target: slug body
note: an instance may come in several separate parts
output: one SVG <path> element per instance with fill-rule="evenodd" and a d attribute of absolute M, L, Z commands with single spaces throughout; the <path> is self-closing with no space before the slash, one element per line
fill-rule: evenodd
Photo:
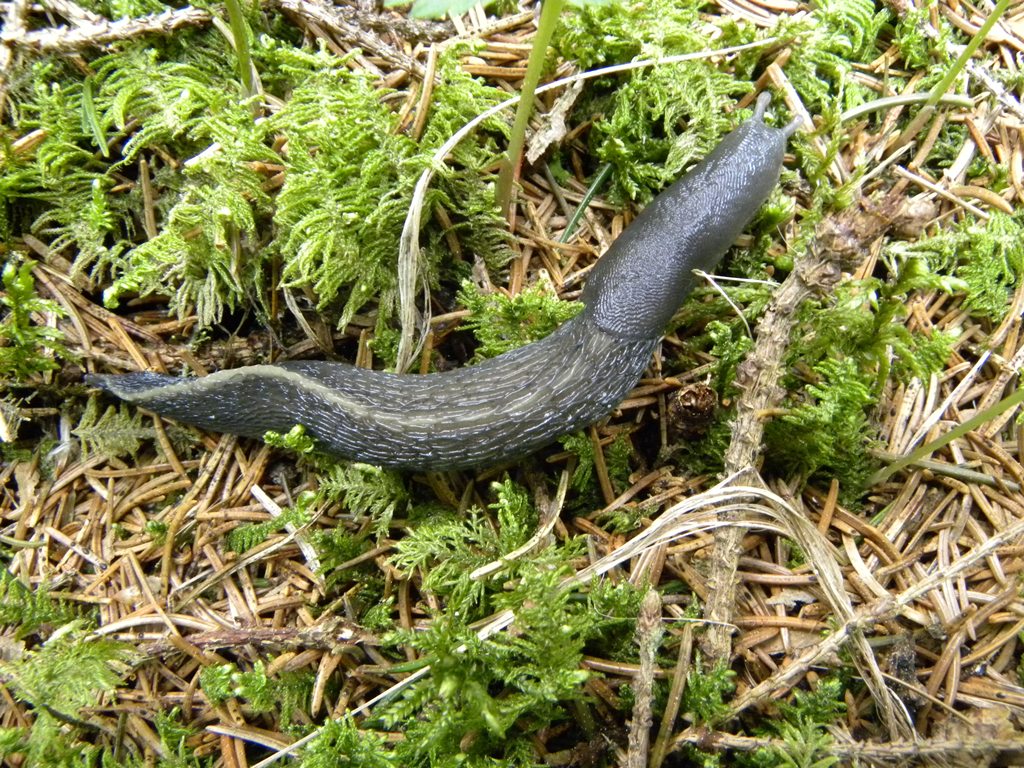
<path fill-rule="evenodd" d="M 762 122 L 768 98 L 761 98 L 753 118 L 729 133 L 705 159 L 651 202 L 594 266 L 582 295 L 584 310 L 544 339 L 474 366 L 436 374 L 402 375 L 367 370 L 340 363 L 296 361 L 221 371 L 202 378 L 181 378 L 149 373 L 88 377 L 89 382 L 155 413 L 215 431 L 261 438 L 268 430 L 286 432 L 298 423 L 328 451 L 347 458 L 381 466 L 417 470 L 444 470 L 499 463 L 527 455 L 559 436 L 584 427 L 608 414 L 638 382 L 667 323 L 695 284 L 694 269 L 711 271 L 777 184 L 789 129 L 772 129 Z"/>

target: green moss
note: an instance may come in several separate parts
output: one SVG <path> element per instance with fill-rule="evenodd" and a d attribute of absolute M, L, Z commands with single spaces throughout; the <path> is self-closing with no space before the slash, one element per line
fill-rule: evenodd
<path fill-rule="evenodd" d="M 360 625 L 371 632 L 384 633 L 394 630 L 396 626 L 395 621 L 392 615 L 395 605 L 395 599 L 391 597 L 373 605 L 366 610 L 360 618 Z"/>
<path fill-rule="evenodd" d="M 189 53 L 134 45 L 97 61 L 97 107 L 103 128 L 123 130 L 132 122 L 139 126 L 121 149 L 121 158 L 110 170 L 135 161 L 146 149 L 169 144 L 187 163 L 173 176 L 164 175 L 163 225 L 157 236 L 127 251 L 92 262 L 80 256 L 76 269 L 92 268 L 93 274 L 109 272 L 116 278 L 104 294 L 108 304 L 114 305 L 126 295 L 170 292 L 171 308 L 180 315 L 195 311 L 203 328 L 220 320 L 224 314 L 263 296 L 261 290 L 249 295 L 262 269 L 260 251 L 244 246 L 242 240 L 258 240 L 258 220 L 268 214 L 271 200 L 262 188 L 263 179 L 249 164 L 278 160 L 269 147 L 269 125 L 253 121 L 252 111 L 238 83 L 227 77 L 233 64 L 223 56 L 223 43 L 210 37 L 198 37 Z"/>
<path fill-rule="evenodd" d="M 503 552 L 498 548 L 494 530 L 486 518 L 475 510 L 465 515 L 436 516 L 432 519 L 420 522 L 407 536 L 399 541 L 393 561 L 400 570 L 419 570 L 423 575 L 423 588 L 447 600 L 448 609 L 463 613 L 471 609 L 474 616 L 485 615 L 489 605 L 485 602 L 486 581 L 469 579 L 469 574 L 477 568 L 497 559 Z"/>
<path fill-rule="evenodd" d="M 101 748 L 76 741 L 79 723 L 77 719 L 82 708 L 96 704 L 101 694 L 114 691 L 128 671 L 127 663 L 132 655 L 131 647 L 111 640 L 88 638 L 84 622 L 77 620 L 65 625 L 40 646 L 24 652 L 18 658 L 0 663 L 0 673 L 16 698 L 32 708 L 35 718 L 31 728 L 17 731 L 7 731 L 2 740 L 6 749 L 23 754 L 29 765 L 74 765 L 84 755 L 101 753 Z"/>
<path fill-rule="evenodd" d="M 316 739 L 303 750 L 301 760 L 301 768 L 392 768 L 397 765 L 386 749 L 385 737 L 371 731 L 359 729 L 349 716 L 327 722 L 321 730 Z"/>
<path fill-rule="evenodd" d="M 733 73 L 726 73 L 702 61 L 644 69 L 594 84 L 576 112 L 601 115 L 588 134 L 594 158 L 614 168 L 613 196 L 618 200 L 649 200 L 656 192 L 679 176 L 683 169 L 705 155 L 735 121 L 726 108 L 735 96 L 749 91 L 752 85 Z M 707 38 L 698 25 L 700 2 L 681 3 L 668 0 L 629 2 L 579 8 L 564 17 L 564 29 L 558 34 L 557 45 L 563 56 L 576 62 L 584 69 L 625 62 L 637 57 L 674 55 L 706 49 Z"/>
<path fill-rule="evenodd" d="M 525 569 L 513 588 L 496 596 L 497 607 L 516 608 L 516 631 L 500 633 L 482 642 L 465 623 L 465 616 L 450 611 L 435 618 L 428 629 L 406 638 L 433 661 L 431 676 L 418 683 L 382 713 L 383 727 L 402 730 L 404 737 L 395 747 L 396 763 L 403 766 L 429 766 L 458 757 L 468 765 L 499 765 L 534 766 L 537 760 L 528 736 L 549 724 L 568 720 L 567 703 L 579 700 L 581 686 L 588 674 L 579 668 L 585 643 L 594 631 L 596 617 L 590 605 L 557 588 L 566 568 L 541 569 Z"/>
<path fill-rule="evenodd" d="M 837 478 L 845 492 L 857 495 L 874 467 L 866 449 L 873 431 L 868 419 L 867 408 L 874 404 L 876 397 L 864 380 L 853 360 L 823 360 L 815 366 L 816 382 L 807 386 L 802 400 L 780 418 L 767 424 L 765 433 L 766 457 L 773 466 L 786 468 L 787 473 L 796 472 L 806 479 L 817 473 Z"/>
<path fill-rule="evenodd" d="M 369 79 L 349 72 L 339 60 L 324 54 L 309 58 L 304 79 L 292 93 L 287 106 L 271 121 L 289 140 L 286 164 L 286 181 L 278 198 L 274 220 L 279 231 L 272 245 L 284 261 L 282 275 L 286 285 L 313 287 L 322 310 L 341 297 L 344 301 L 338 324 L 345 324 L 373 298 L 380 297 L 378 326 L 395 311 L 395 254 L 414 186 L 434 150 L 460 125 L 495 102 L 499 95 L 458 71 L 452 54 L 443 55 L 438 71 L 443 83 L 436 87 L 424 133 L 419 143 L 395 130 L 395 114 L 381 102 Z M 443 174 L 427 196 L 426 210 L 438 205 L 451 213 L 457 235 L 481 256 L 495 265 L 507 258 L 502 227 L 479 177 L 480 168 L 493 157 L 486 131 L 483 146 L 463 143 L 453 156 L 454 169 Z M 428 279 L 437 280 L 438 240 L 426 252 L 433 266 Z M 292 51 L 286 64 L 298 72 L 297 56 Z"/>
<path fill-rule="evenodd" d="M 279 515 L 261 523 L 252 523 L 239 525 L 228 533 L 226 540 L 227 547 L 236 553 L 242 554 L 264 542 L 273 533 L 283 530 L 289 525 L 300 527 L 306 524 L 310 518 L 310 513 L 309 509 L 316 497 L 313 493 L 307 492 L 300 495 L 295 505 L 285 510 Z"/>
<path fill-rule="evenodd" d="M 937 270 L 937 259 L 927 259 L 920 245 L 893 244 L 882 260 L 889 272 L 889 279 L 874 278 L 844 281 L 822 303 L 805 302 L 798 311 L 797 322 L 786 359 L 788 370 L 805 372 L 787 376 L 783 383 L 790 389 L 784 405 L 790 409 L 785 415 L 767 425 L 765 436 L 769 465 L 788 474 L 798 473 L 806 479 L 816 474 L 839 479 L 846 502 L 858 498 L 875 465 L 868 452 L 874 431 L 870 415 L 889 380 L 925 379 L 944 368 L 956 335 L 935 331 L 928 334 L 908 329 L 905 322 L 908 303 L 915 293 L 930 291 L 956 292 L 969 286 L 964 280 L 948 275 L 959 270 L 949 263 Z M 1008 300 L 1003 288 L 1002 301 Z"/>
<path fill-rule="evenodd" d="M 147 15 L 153 13 L 160 13 L 169 9 L 171 7 L 156 0 L 84 0 L 82 6 L 88 10 L 112 19 Z"/>
<path fill-rule="evenodd" d="M 338 527 L 329 529 L 319 529 L 311 532 L 311 539 L 318 553 L 322 571 L 329 585 L 342 579 L 355 576 L 339 570 L 340 566 L 352 560 L 367 551 L 369 547 L 366 537 L 357 536 L 350 533 L 343 528 Z"/>
<path fill-rule="evenodd" d="M 929 269 L 942 272 L 950 272 L 962 281 L 966 294 L 965 306 L 975 315 L 997 322 L 1003 318 L 1010 304 L 1013 292 L 1024 276 L 1024 225 L 1020 214 L 1011 216 L 998 212 L 993 212 L 987 222 L 964 222 L 951 229 L 912 244 L 900 245 L 900 252 L 921 258 Z"/>
<path fill-rule="evenodd" d="M 458 300 L 472 313 L 465 323 L 480 343 L 474 359 L 479 360 L 493 357 L 545 337 L 565 321 L 576 315 L 583 308 L 581 303 L 560 301 L 549 281 L 541 281 L 512 297 L 499 292 L 483 294 L 469 281 L 463 281 Z"/>
<path fill-rule="evenodd" d="M 949 278 L 928 268 L 922 259 L 912 258 L 892 262 L 893 279 L 886 281 L 876 278 L 843 282 L 823 305 L 809 302 L 801 307 L 798 320 L 799 341 L 790 349 L 791 361 L 800 360 L 811 367 L 830 358 L 848 358 L 854 361 L 865 382 L 875 394 L 879 393 L 885 381 L 892 375 L 905 382 L 911 377 L 925 378 L 941 369 L 947 359 L 955 336 L 934 330 L 930 335 L 908 330 L 905 324 L 907 302 L 914 291 L 937 290 L 949 293 L 965 287 L 964 281 Z"/>
<path fill-rule="evenodd" d="M 615 583 L 607 579 L 598 579 L 593 582 L 586 597 L 597 622 L 587 645 L 587 652 L 592 655 L 604 655 L 609 658 L 632 662 L 637 658 L 637 648 L 635 640 L 636 621 L 647 588 L 639 588 L 626 581 Z"/>
<path fill-rule="evenodd" d="M 378 535 L 386 535 L 393 516 L 399 511 L 404 512 L 408 509 L 409 497 L 403 476 L 397 472 L 365 464 L 340 462 L 326 468 L 320 479 L 319 497 L 323 500 L 342 502 L 350 515 L 367 516 Z"/>
<path fill-rule="evenodd" d="M 596 474 L 595 451 L 593 442 L 587 433 L 580 432 L 560 437 L 559 441 L 564 449 L 577 457 L 577 463 L 570 481 L 571 487 L 581 494 L 581 503 L 586 504 L 591 502 L 598 503 L 599 491 Z M 620 434 L 604 448 L 604 456 L 608 477 L 613 490 L 617 494 L 623 492 L 629 487 L 629 477 L 631 470 L 631 460 L 634 453 L 632 445 L 627 435 Z"/>
<path fill-rule="evenodd" d="M 86 77 L 59 58 L 44 58 L 12 90 L 11 110 L 22 133 L 39 129 L 44 138 L 32 154 L 0 152 L 0 229 L 6 238 L 30 231 L 55 250 L 71 249 L 75 271 L 103 286 L 110 307 L 136 295 L 161 293 L 180 317 L 195 312 L 200 332 L 239 310 L 256 310 L 265 320 L 277 274 L 288 287 L 310 287 L 320 309 L 344 325 L 356 313 L 376 305 L 381 330 L 394 315 L 395 253 L 416 178 L 454 128 L 502 98 L 502 93 L 462 73 L 456 51 L 450 48 L 438 61 L 439 84 L 435 89 L 422 136 L 417 143 L 399 128 L 394 109 L 366 77 L 351 72 L 342 59 L 256 34 L 250 54 L 275 109 L 266 119 L 253 119 L 257 104 L 238 81 L 236 57 L 217 30 L 183 30 L 159 44 L 128 42 L 89 63 L 94 73 Z M 446 237 L 453 237 L 493 267 L 508 259 L 507 236 L 481 171 L 498 154 L 493 134 L 503 128 L 496 119 L 459 147 L 427 197 L 425 273 L 432 283 L 466 274 L 467 268 L 439 266 L 450 261 Z M 137 165 L 148 162 L 157 232 L 146 234 Z M 267 183 L 266 167 L 285 166 L 285 184 L 279 189 Z M 432 210 L 447 211 L 450 233 L 429 218 Z"/>
<path fill-rule="evenodd" d="M 293 92 L 287 108 L 274 119 L 289 139 L 285 184 L 278 197 L 275 223 L 280 230 L 273 245 L 285 260 L 282 276 L 287 286 L 311 285 L 319 299 L 321 310 L 335 300 L 344 287 L 347 295 L 339 322 L 345 323 L 373 297 L 385 291 L 384 307 L 389 313 L 394 311 L 395 249 L 408 206 L 412 173 L 402 173 L 401 165 L 410 165 L 417 147 L 409 138 L 392 132 L 394 119 L 390 110 L 378 101 L 369 78 L 350 74 L 332 58 L 332 66 L 313 71 Z"/>
<path fill-rule="evenodd" d="M 592 440 L 585 434 L 581 432 L 564 436 L 558 439 L 564 450 L 576 455 L 577 463 L 570 481 L 571 487 L 581 492 L 593 487 L 594 471 L 594 450 Z"/>
<path fill-rule="evenodd" d="M 909 7 L 902 10 L 900 17 L 895 23 L 894 40 L 907 67 L 916 70 L 930 67 L 936 60 L 945 63 L 949 61 L 949 27 L 944 17 L 939 16 L 939 35 L 936 39 L 924 32 L 929 28 L 934 29 L 930 9 L 926 7 Z"/>
<path fill-rule="evenodd" d="M 555 44 L 560 54 L 565 58 L 576 62 L 581 70 L 588 70 L 629 61 L 645 55 L 682 53 L 699 49 L 707 43 L 707 37 L 699 31 L 700 11 L 705 4 L 702 0 L 652 0 L 648 2 L 626 2 L 580 5 L 562 16 L 563 27 L 557 34 Z"/>
<path fill-rule="evenodd" d="M 312 692 L 313 674 L 308 672 L 283 672 L 272 678 L 267 673 L 263 661 L 257 661 L 251 670 L 241 670 L 234 664 L 211 665 L 203 668 L 200 674 L 200 684 L 204 693 L 215 706 L 231 698 L 244 699 L 256 713 L 273 711 L 280 713 L 283 725 L 288 726 L 295 712 L 308 710 L 309 697 Z"/>
<path fill-rule="evenodd" d="M 501 551 L 510 552 L 526 543 L 538 525 L 538 515 L 530 501 L 526 490 L 506 477 L 503 481 L 491 483 L 491 491 L 497 500 L 488 506 L 496 516 L 499 528 L 498 545 Z"/>
<path fill-rule="evenodd" d="M 6 570 L 0 570 L 0 624 L 15 627 L 15 637 L 23 638 L 33 634 L 44 627 L 55 628 L 69 623 L 81 617 L 76 609 L 62 601 L 50 598 L 46 584 L 37 585 L 33 588 L 28 588 Z"/>
<path fill-rule="evenodd" d="M 168 712 L 159 712 L 154 716 L 157 734 L 164 751 L 165 758 L 158 763 L 159 768 L 205 768 L 214 764 L 214 755 L 203 759 L 196 757 L 188 742 L 198 735 L 197 730 L 182 723 L 180 708 L 176 707 Z"/>
<path fill-rule="evenodd" d="M 837 677 L 828 677 L 819 681 L 813 691 L 796 690 L 791 702 L 782 702 L 779 706 L 780 717 L 765 720 L 765 724 L 757 729 L 758 734 L 777 738 L 783 743 L 777 747 L 759 749 L 741 759 L 739 764 L 753 768 L 828 768 L 839 763 L 839 758 L 828 754 L 827 750 L 834 740 L 825 728 L 834 724 L 846 713 L 846 704 L 841 700 L 846 685 Z"/>
<path fill-rule="evenodd" d="M 878 35 L 891 19 L 890 11 L 884 8 L 878 11 L 874 0 L 820 0 L 816 5 L 816 17 L 819 24 L 826 28 L 831 40 L 830 47 L 835 53 L 850 61 L 869 63 L 876 58 L 879 52 Z"/>
<path fill-rule="evenodd" d="M 153 439 L 156 433 L 152 426 L 145 426 L 140 412 L 123 404 L 117 406 L 109 405 L 104 409 L 101 405 L 99 398 L 93 397 L 88 400 L 84 413 L 72 433 L 80 440 L 84 457 L 98 455 L 106 457 L 137 456 L 144 442 Z"/>
<path fill-rule="evenodd" d="M 691 714 L 698 725 L 715 726 L 730 711 L 725 699 L 735 688 L 734 682 L 735 672 L 721 661 L 709 669 L 705 669 L 699 652 L 695 657 L 693 668 L 688 676 L 682 703 L 683 711 Z"/>
<path fill-rule="evenodd" d="M 746 327 L 736 323 L 729 325 L 719 321 L 713 321 L 706 327 L 706 332 L 712 343 L 711 353 L 716 359 L 713 376 L 714 386 L 720 397 L 733 396 L 733 385 L 737 368 L 755 344 L 746 331 Z"/>
<path fill-rule="evenodd" d="M 38 374 L 59 368 L 54 356 L 65 356 L 69 354 L 63 342 L 63 334 L 59 329 L 35 323 L 32 313 L 47 313 L 58 316 L 64 316 L 64 310 L 54 301 L 41 299 L 36 292 L 32 272 L 35 262 L 25 261 L 19 265 L 13 261 L 8 261 L 1 274 L 4 291 L 0 296 L 0 304 L 5 314 L 0 319 L 0 381 L 21 381 Z"/>
<path fill-rule="evenodd" d="M 305 426 L 297 425 L 283 435 L 272 430 L 264 433 L 264 439 L 267 444 L 274 447 L 286 449 L 302 456 L 313 456 L 317 450 L 317 445 L 314 439 L 306 434 Z"/>
<path fill-rule="evenodd" d="M 747 92 L 750 85 L 703 62 L 679 64 L 637 71 L 608 97 L 606 118 L 596 123 L 590 134 L 592 150 L 596 158 L 613 166 L 615 190 L 619 199 L 647 201 L 658 191 L 679 177 L 684 169 L 706 155 L 733 125 L 737 118 L 728 116 L 727 107 L 733 102 L 731 97 Z"/>

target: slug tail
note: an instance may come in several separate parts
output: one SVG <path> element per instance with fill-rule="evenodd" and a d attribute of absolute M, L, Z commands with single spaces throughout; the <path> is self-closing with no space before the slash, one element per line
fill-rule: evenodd
<path fill-rule="evenodd" d="M 151 372 L 137 372 L 128 374 L 112 375 L 86 374 L 84 380 L 87 385 L 98 388 L 127 401 L 135 402 L 135 398 L 139 393 L 178 383 L 182 380 L 177 377 Z"/>
<path fill-rule="evenodd" d="M 118 375 L 86 375 L 86 382 L 133 404 L 187 424 L 260 439 L 267 431 L 287 431 L 297 423 L 289 411 L 290 400 L 297 394 L 287 383 L 265 374 L 272 366 L 252 366 L 197 378 L 182 378 L 155 373 L 143 372 Z"/>

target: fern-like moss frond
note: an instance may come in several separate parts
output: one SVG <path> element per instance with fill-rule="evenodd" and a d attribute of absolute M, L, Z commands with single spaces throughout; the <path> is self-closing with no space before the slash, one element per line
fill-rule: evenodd
<path fill-rule="evenodd" d="M 438 68 L 445 82 L 436 88 L 424 134 L 419 144 L 395 130 L 395 115 L 383 103 L 367 78 L 352 73 L 336 63 L 312 70 L 293 92 L 286 107 L 272 120 L 276 129 L 288 137 L 286 182 L 278 196 L 275 222 L 279 230 L 272 246 L 284 261 L 282 276 L 287 285 L 313 287 L 322 310 L 339 298 L 344 300 L 338 324 L 345 324 L 372 299 L 378 296 L 378 326 L 394 313 L 397 246 L 417 177 L 430 161 L 430 154 L 448 138 L 453 124 L 461 125 L 498 95 L 456 70 L 446 55 Z M 493 258 L 504 233 L 478 172 L 493 155 L 471 144 L 461 146 L 454 155 L 455 169 L 442 174 L 427 198 L 427 210 L 438 204 L 451 212 L 457 233 L 484 258 Z M 427 253 L 437 259 L 436 238 Z"/>
<path fill-rule="evenodd" d="M 369 517 L 379 535 L 386 535 L 391 520 L 397 511 L 406 509 L 409 502 L 409 494 L 400 473 L 361 463 L 338 463 L 331 466 L 321 479 L 320 495 L 323 499 L 342 502 L 349 513 L 359 516 L 364 515 Z"/>
<path fill-rule="evenodd" d="M 857 495 L 874 467 L 867 450 L 872 428 L 867 417 L 867 408 L 874 404 L 876 396 L 852 359 L 825 359 L 813 368 L 819 380 L 806 387 L 807 401 L 794 406 L 785 416 L 768 424 L 765 431 L 766 455 L 771 462 L 800 473 L 807 479 L 819 471 L 839 479 L 845 492 Z"/>
<path fill-rule="evenodd" d="M 122 162 L 131 162 L 143 148 L 158 143 L 172 143 L 181 138 L 202 149 L 211 137 L 207 127 L 209 115 L 226 111 L 243 100 L 240 91 L 232 89 L 221 75 L 227 63 L 215 61 L 217 50 L 194 39 L 197 48 L 190 61 L 176 60 L 163 49 L 142 45 L 130 45 L 95 62 L 98 91 L 96 100 L 102 128 L 124 130 L 132 120 L 140 124 L 122 149 Z"/>
<path fill-rule="evenodd" d="M 103 410 L 98 397 L 89 398 L 86 409 L 73 433 L 81 441 L 83 456 L 95 454 L 107 457 L 136 456 L 143 443 L 156 437 L 154 428 L 144 426 L 141 413 L 122 404 L 118 406 L 110 405 Z"/>
<path fill-rule="evenodd" d="M 589 141 L 597 158 L 613 165 L 615 185 L 613 192 L 616 199 L 647 201 L 664 186 L 678 177 L 683 169 L 704 155 L 731 126 L 726 107 L 732 96 L 747 92 L 751 86 L 741 78 L 717 70 L 704 61 L 634 71 L 614 85 L 598 83 L 587 109 L 604 115 L 592 128 Z M 567 16 L 557 44 L 564 55 L 579 61 L 582 68 L 623 62 L 641 56 L 666 56 L 697 51 L 706 47 L 707 37 L 699 31 L 699 2 L 655 1 L 583 6 Z"/>
<path fill-rule="evenodd" d="M 0 570 L 0 624 L 14 626 L 17 637 L 24 637 L 34 633 L 43 625 L 61 626 L 79 618 L 79 614 L 74 608 L 63 602 L 50 597 L 45 585 L 39 585 L 34 588 L 27 587 L 5 570 Z"/>
<path fill-rule="evenodd" d="M 0 296 L 0 308 L 4 312 L 0 319 L 0 380 L 19 381 L 36 374 L 56 369 L 58 365 L 53 356 L 65 356 L 69 354 L 63 342 L 63 335 L 59 329 L 35 322 L 32 314 L 43 313 L 62 317 L 65 311 L 55 302 L 40 298 L 35 289 L 35 282 L 32 272 L 35 263 L 29 260 L 19 264 L 12 260 L 6 263 L 0 275 L 4 291 Z"/>
<path fill-rule="evenodd" d="M 119 684 L 127 670 L 126 662 L 131 658 L 132 650 L 130 646 L 116 641 L 86 637 L 81 622 L 73 622 L 64 627 L 37 649 L 27 652 L 19 659 L 0 664 L 0 670 L 6 675 L 19 698 L 42 710 L 51 709 L 74 716 L 78 709 L 94 702 L 99 693 L 111 691 Z"/>
<path fill-rule="evenodd" d="M 464 323 L 474 334 L 480 343 L 475 356 L 475 360 L 490 358 L 545 337 L 562 323 L 574 316 L 582 309 L 582 304 L 575 302 L 564 302 L 559 300 L 550 281 L 542 281 L 511 297 L 501 293 L 484 294 L 468 281 L 463 281 L 458 299 L 471 313 Z"/>

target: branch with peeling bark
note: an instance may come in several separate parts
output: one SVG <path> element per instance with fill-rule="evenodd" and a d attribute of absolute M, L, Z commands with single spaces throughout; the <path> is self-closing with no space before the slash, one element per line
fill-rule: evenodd
<path fill-rule="evenodd" d="M 149 16 L 110 21 L 79 6 L 70 0 L 46 0 L 45 7 L 72 22 L 73 27 L 56 27 L 29 31 L 25 25 L 11 22 L 26 15 L 27 4 L 18 0 L 8 4 L 4 30 L 0 32 L 1 56 L 11 57 L 16 49 L 40 52 L 68 52 L 90 47 L 99 47 L 149 34 L 168 34 L 182 27 L 203 25 L 211 22 L 212 14 L 204 9 L 187 7 Z M 379 29 L 383 32 L 402 31 L 414 38 L 429 39 L 451 36 L 450 24 L 414 20 L 392 19 L 390 28 L 385 26 L 387 19 L 384 14 L 374 14 L 350 8 L 305 0 L 274 0 L 277 7 L 326 28 L 346 41 L 383 60 L 392 66 L 422 77 L 425 67 L 369 29 Z"/>
<path fill-rule="evenodd" d="M 333 652 L 345 646 L 360 645 L 377 645 L 378 641 L 374 636 L 352 623 L 339 618 L 333 617 L 326 621 L 306 628 L 286 628 L 244 627 L 236 629 L 225 629 L 194 633 L 183 638 L 188 644 L 203 650 L 221 650 L 255 646 L 265 650 L 281 651 L 318 649 Z M 180 644 L 166 639 L 142 645 L 143 652 L 153 656 L 162 656 L 180 651 Z"/>
<path fill-rule="evenodd" d="M 826 755 L 845 760 L 857 759 L 873 764 L 921 759 L 930 764 L 956 764 L 965 765 L 976 761 L 979 765 L 1002 764 L 1018 764 L 1024 753 L 1024 740 L 1010 738 L 977 738 L 973 739 L 942 739 L 877 743 L 858 741 L 833 742 L 822 747 L 819 756 Z M 690 728 L 678 737 L 676 746 L 687 744 L 709 753 L 751 752 L 764 749 L 774 750 L 778 754 L 788 754 L 793 747 L 785 739 L 736 735 L 724 732 L 716 732 L 701 728 Z M 828 764 L 823 760 L 819 764 Z"/>
<path fill-rule="evenodd" d="M 732 439 L 725 456 L 725 475 L 757 468 L 763 447 L 764 423 L 763 414 L 779 405 L 785 393 L 779 383 L 783 373 L 783 358 L 789 343 L 799 306 L 809 297 L 826 294 L 839 282 L 843 273 L 859 263 L 868 249 L 890 226 L 901 203 L 897 200 L 887 200 L 876 207 L 868 203 L 853 207 L 822 222 L 809 252 L 780 286 L 758 326 L 755 346 L 737 372 L 736 383 L 743 391 L 737 402 L 737 414 L 732 429 Z M 711 593 L 703 614 L 710 625 L 701 645 L 712 663 L 731 658 L 731 624 L 736 602 L 736 570 L 745 529 L 738 525 L 721 528 L 715 535 L 715 556 L 709 581 Z"/>
<path fill-rule="evenodd" d="M 4 45 L 40 52 L 69 52 L 88 47 L 96 47 L 149 34 L 167 34 L 181 27 L 204 25 L 211 20 L 210 12 L 200 9 L 187 7 L 140 18 L 111 21 L 103 20 L 83 23 L 74 28 L 62 27 L 29 31 L 22 29 L 5 28 L 0 35 L 0 40 Z"/>

